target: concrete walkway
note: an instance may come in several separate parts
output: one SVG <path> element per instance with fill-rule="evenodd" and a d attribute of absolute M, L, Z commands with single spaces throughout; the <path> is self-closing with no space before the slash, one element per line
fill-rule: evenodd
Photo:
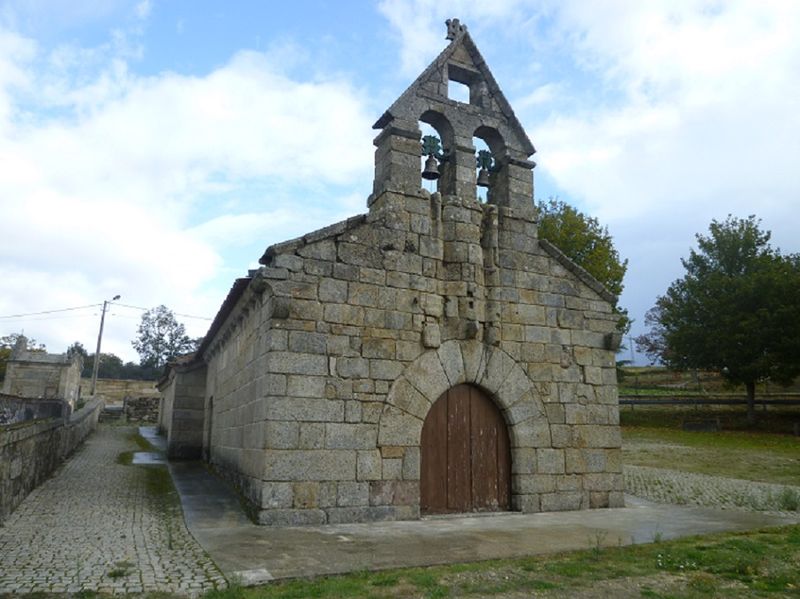
<path fill-rule="evenodd" d="M 481 516 L 429 518 L 417 521 L 299 527 L 263 527 L 252 524 L 243 514 L 238 498 L 227 485 L 209 473 L 201 463 L 180 462 L 169 465 L 181 499 L 188 529 L 230 580 L 238 580 L 245 585 L 259 584 L 269 580 L 401 567 L 407 567 L 514 557 L 591 548 L 598 545 L 615 546 L 715 532 L 741 530 L 796 523 L 798 519 L 765 514 L 657 504 L 628 496 L 626 508 L 538 514 L 509 513 Z"/>

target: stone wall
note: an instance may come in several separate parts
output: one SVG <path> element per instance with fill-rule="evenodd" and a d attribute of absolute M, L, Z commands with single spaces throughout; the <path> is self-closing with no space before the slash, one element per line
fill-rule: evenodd
<path fill-rule="evenodd" d="M 35 419 L 48 418 L 65 418 L 71 413 L 71 407 L 66 401 L 59 400 L 30 399 L 0 394 L 0 425 L 9 425 Z"/>
<path fill-rule="evenodd" d="M 452 385 L 469 382 L 489 392 L 505 416 L 512 444 L 512 500 L 514 508 L 525 512 L 622 505 L 623 501 L 614 352 L 608 345 L 616 323 L 609 300 L 554 248 L 538 241 L 535 222 L 508 209 L 463 198 L 420 195 L 385 194 L 373 203 L 370 214 L 273 249 L 266 266 L 254 278 L 208 351 L 207 401 L 213 396 L 210 457 L 220 470 L 229 473 L 259 510 L 263 524 L 293 524 L 418 517 L 419 513 L 419 443 L 421 426 L 431 404 Z"/>
<path fill-rule="evenodd" d="M 159 397 L 159 392 L 154 381 L 149 381 L 125 379 L 98 379 L 96 383 L 96 395 L 106 403 L 121 404 L 126 397 Z M 81 379 L 82 394 L 87 396 L 91 388 L 91 378 L 85 378 Z"/>
<path fill-rule="evenodd" d="M 159 425 L 167 438 L 167 454 L 170 459 L 195 459 L 201 457 L 203 449 L 204 392 L 206 387 L 206 368 L 204 364 L 173 366 L 167 381 L 160 384 L 162 395 L 158 419 Z"/>
<path fill-rule="evenodd" d="M 101 401 L 93 400 L 66 420 L 59 418 L 40 419 L 8 426 L 0 426 L 0 524 L 14 510 L 30 491 L 43 482 L 78 446 L 96 427 L 98 418 L 103 406 Z"/>
<path fill-rule="evenodd" d="M 128 423 L 138 423 L 157 424 L 159 420 L 159 397 L 128 397 L 124 399 L 123 408 L 123 413 Z"/>
<path fill-rule="evenodd" d="M 81 355 L 53 354 L 42 351 L 32 351 L 27 349 L 28 339 L 21 334 L 18 338 L 7 362 L 2 391 L 5 394 L 28 398 L 45 399 L 63 399 L 73 407 L 78 403 L 80 395 L 80 374 L 83 364 Z"/>
<path fill-rule="evenodd" d="M 615 363 L 619 337 L 612 308 L 615 298 L 587 273 L 538 236 L 533 197 L 533 147 L 465 28 L 453 27 L 450 45 L 376 122 L 375 178 L 368 213 L 268 248 L 260 261 L 263 267 L 236 281 L 197 353 L 186 402 L 191 408 L 189 422 L 204 432 L 199 438 L 212 464 L 238 484 L 265 524 L 313 524 L 412 518 L 420 516 L 421 430 L 432 404 L 454 385 L 471 384 L 485 391 L 505 419 L 511 448 L 511 509 L 529 512 L 623 505 L 623 487 Z M 434 127 L 446 152 L 437 157 L 441 173 L 436 194 L 421 189 L 420 120 Z M 474 136 L 485 140 L 492 153 L 487 203 L 477 201 Z M 470 86 L 469 104 L 446 96 L 451 80 Z M 171 426 L 176 429 L 181 372 L 163 404 L 173 401 Z M 204 389 L 195 373 L 207 365 Z M 204 394 L 204 410 L 197 406 L 198 394 Z"/>

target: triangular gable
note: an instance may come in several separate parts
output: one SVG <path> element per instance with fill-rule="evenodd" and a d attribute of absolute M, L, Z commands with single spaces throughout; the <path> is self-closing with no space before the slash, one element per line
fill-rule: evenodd
<path fill-rule="evenodd" d="M 421 97 L 446 103 L 454 102 L 447 97 L 447 87 L 450 80 L 458 81 L 470 85 L 485 84 L 486 96 L 490 101 L 475 107 L 482 112 L 502 116 L 516 138 L 515 145 L 529 156 L 535 153 L 535 149 L 477 47 L 466 28 L 462 28 L 452 41 L 439 55 L 387 110 L 373 126 L 374 129 L 382 129 L 396 118 L 415 120 L 419 115 L 413 113 L 416 106 L 415 98 Z"/>

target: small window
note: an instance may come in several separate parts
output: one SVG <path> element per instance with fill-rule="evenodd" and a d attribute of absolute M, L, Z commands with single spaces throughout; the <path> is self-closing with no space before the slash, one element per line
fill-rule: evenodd
<path fill-rule="evenodd" d="M 467 104 L 471 104 L 472 97 L 471 86 L 479 80 L 479 72 L 468 69 L 460 65 L 449 63 L 447 68 L 448 82 L 448 98 L 455 101 Z"/>
<path fill-rule="evenodd" d="M 470 104 L 470 90 L 469 86 L 465 84 L 452 79 L 450 79 L 448 83 L 448 98 L 455 101 Z"/>

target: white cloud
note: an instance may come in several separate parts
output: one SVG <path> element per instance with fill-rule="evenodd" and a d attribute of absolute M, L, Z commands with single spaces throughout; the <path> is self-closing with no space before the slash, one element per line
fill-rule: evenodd
<path fill-rule="evenodd" d="M 696 232 L 704 232 L 712 218 L 723 219 L 728 213 L 743 216 L 754 213 L 763 218 L 763 227 L 774 231 L 773 239 L 787 251 L 800 251 L 794 232 L 799 224 L 796 210 L 800 189 L 796 163 L 800 152 L 800 120 L 794 99 L 800 97 L 800 42 L 795 33 L 800 25 L 800 4 L 785 2 L 686 2 L 678 3 L 620 3 L 612 9 L 603 4 L 564 3 L 557 22 L 569 42 L 559 51 L 575 53 L 577 63 L 602 81 L 604 96 L 585 89 L 578 99 L 582 110 L 560 114 L 556 111 L 534 126 L 538 162 L 568 193 L 569 198 L 579 200 L 612 229 L 622 253 L 632 258 L 623 302 L 633 306 L 639 329 L 643 326 L 643 313 L 671 281 L 682 274 L 678 257 L 687 255 Z"/>
<path fill-rule="evenodd" d="M 509 81 L 518 100 L 513 103 L 537 148 L 537 172 L 547 174 L 569 200 L 608 225 L 623 256 L 631 258 L 623 304 L 630 306 L 640 329 L 644 312 L 673 279 L 681 275 L 679 256 L 686 256 L 697 232 L 704 232 L 712 218 L 756 213 L 784 251 L 800 251 L 797 237 L 800 184 L 796 165 L 800 150 L 800 36 L 800 3 L 783 1 L 705 0 L 630 2 L 545 1 L 534 3 L 498 2 L 484 15 L 479 6 L 447 6 L 422 0 L 386 0 L 380 7 L 401 36 L 403 65 L 418 72 L 441 46 L 443 10 L 449 10 L 471 26 L 483 28 L 475 36 L 480 46 L 503 54 L 519 75 Z M 510 43 L 504 52 L 496 48 L 498 37 Z"/>
<path fill-rule="evenodd" d="M 146 19 L 150 14 L 152 10 L 152 2 L 149 0 L 141 0 L 134 8 L 134 12 L 138 19 Z"/>
<path fill-rule="evenodd" d="M 319 221 L 320 226 L 340 216 L 343 205 L 339 200 L 321 208 L 313 203 L 332 186 L 352 185 L 370 176 L 371 125 L 359 92 L 342 79 L 303 81 L 289 78 L 263 54 L 242 51 L 223 66 L 204 76 L 189 77 L 170 72 L 144 78 L 131 73 L 124 58 L 113 52 L 102 61 L 94 49 L 62 48 L 48 56 L 37 55 L 35 42 L 12 33 L 0 32 L 0 171 L 1 236 L 0 271 L 5 290 L 0 300 L 0 315 L 95 303 L 119 293 L 125 302 L 146 307 L 163 303 L 180 312 L 213 316 L 232 277 L 224 267 L 222 252 L 231 244 L 225 236 L 267 236 L 262 245 L 284 239 L 287 231 Z M 57 319 L 3 322 L 4 326 L 20 326 L 58 352 L 76 338 L 89 347 L 98 319 L 83 313 Z M 135 357 L 129 344 L 138 319 L 130 314 L 112 320 L 103 346 L 129 360 Z M 264 190 L 262 223 L 255 215 L 224 214 L 225 204 L 255 180 Z M 291 210 L 278 208 L 270 186 L 299 198 Z M 209 322 L 186 321 L 192 335 L 202 335 Z M 97 60 L 101 69 L 84 69 L 81 56 Z M 240 264 L 234 275 L 243 275 L 248 264 Z M 82 318 L 87 321 L 87 329 L 76 329 Z M 215 286 L 222 277 L 224 292 Z"/>
<path fill-rule="evenodd" d="M 389 21 L 400 37 L 401 68 L 404 74 L 415 77 L 443 49 L 446 30 L 445 21 L 450 18 L 459 18 L 461 22 L 469 27 L 500 25 L 505 28 L 508 24 L 509 16 L 515 13 L 524 2 L 520 0 L 494 0 L 490 2 L 477 2 L 470 0 L 456 0 L 445 3 L 435 0 L 382 0 L 379 5 L 379 10 Z"/>

